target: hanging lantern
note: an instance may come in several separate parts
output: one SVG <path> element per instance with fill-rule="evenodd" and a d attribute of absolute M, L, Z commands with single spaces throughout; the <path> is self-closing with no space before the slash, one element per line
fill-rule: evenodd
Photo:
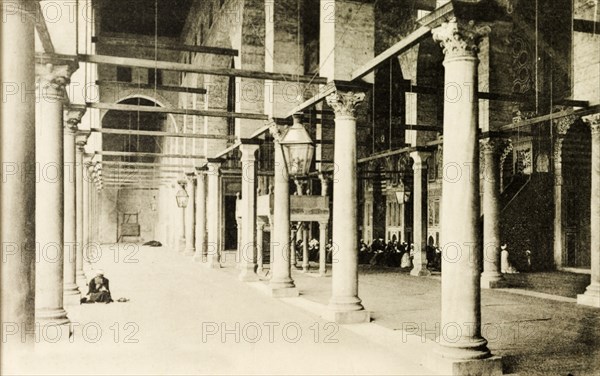
<path fill-rule="evenodd" d="M 185 183 L 180 183 L 180 188 L 176 195 L 177 205 L 180 208 L 186 208 L 188 204 L 189 196 L 186 191 L 185 188 Z"/>
<path fill-rule="evenodd" d="M 309 134 L 301 123 L 301 115 L 296 113 L 293 117 L 294 121 L 293 126 L 289 128 L 279 143 L 281 144 L 288 173 L 292 177 L 308 175 L 314 152 L 314 144 Z"/>

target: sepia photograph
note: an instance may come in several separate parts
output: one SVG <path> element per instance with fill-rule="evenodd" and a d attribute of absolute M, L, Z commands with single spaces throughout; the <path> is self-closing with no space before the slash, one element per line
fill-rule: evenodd
<path fill-rule="evenodd" d="M 600 0 L 0 0 L 0 246 L 0 376 L 223 375 L 600 376 Z"/>

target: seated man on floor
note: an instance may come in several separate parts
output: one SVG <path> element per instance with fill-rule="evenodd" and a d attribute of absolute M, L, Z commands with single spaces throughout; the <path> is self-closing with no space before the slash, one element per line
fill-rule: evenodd
<path fill-rule="evenodd" d="M 87 296 L 81 299 L 81 303 L 109 303 L 113 302 L 110 291 L 109 286 L 109 280 L 104 277 L 103 271 L 97 269 L 96 273 L 96 277 L 90 280 L 89 284 L 89 290 Z"/>

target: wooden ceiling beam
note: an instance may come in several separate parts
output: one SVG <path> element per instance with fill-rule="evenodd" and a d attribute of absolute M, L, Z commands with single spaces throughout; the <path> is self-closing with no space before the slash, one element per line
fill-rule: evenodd
<path fill-rule="evenodd" d="M 82 62 L 100 64 L 104 65 L 125 66 L 141 68 L 154 69 L 211 75 L 246 78 L 263 80 L 284 81 L 290 83 L 299 83 L 326 84 L 328 79 L 321 77 L 257 71 L 252 71 L 230 68 L 209 68 L 196 65 L 174 62 L 160 61 L 136 58 L 131 58 L 107 55 L 96 55 L 82 54 L 77 57 Z"/>
<path fill-rule="evenodd" d="M 125 129 L 100 128 L 91 128 L 92 133 L 93 132 L 105 134 L 128 135 L 150 136 L 155 137 L 173 137 L 184 138 L 207 139 L 211 139 L 234 140 L 236 136 L 216 135 L 212 135 L 189 133 L 166 132 L 158 131 L 133 130 Z"/>
<path fill-rule="evenodd" d="M 92 42 L 94 43 L 115 46 L 132 47 L 139 48 L 162 49 L 189 52 L 212 54 L 231 56 L 239 56 L 239 51 L 235 49 L 218 47 L 206 46 L 190 45 L 175 43 L 169 43 L 157 42 L 159 43 L 141 41 L 127 38 L 118 37 L 96 36 L 92 36 Z"/>

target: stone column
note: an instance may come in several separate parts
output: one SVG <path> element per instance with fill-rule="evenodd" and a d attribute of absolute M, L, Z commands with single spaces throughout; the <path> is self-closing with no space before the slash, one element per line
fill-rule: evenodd
<path fill-rule="evenodd" d="M 483 272 L 481 276 L 481 288 L 495 288 L 505 286 L 504 282 L 504 278 L 501 272 L 500 235 L 499 201 L 500 197 L 500 178 L 499 153 L 504 145 L 504 141 L 487 138 L 481 144 L 484 159 L 483 164 L 483 231 Z"/>
<path fill-rule="evenodd" d="M 80 131 L 77 132 L 76 139 L 76 143 L 77 147 L 76 152 L 76 173 L 75 177 L 76 207 L 76 283 L 83 288 L 87 285 L 86 277 L 83 268 L 83 250 L 84 246 L 83 235 L 83 219 L 84 215 L 83 204 L 83 193 L 84 189 L 83 184 L 84 176 L 84 170 L 83 155 L 85 152 L 85 146 L 90 133 L 89 131 Z"/>
<path fill-rule="evenodd" d="M 414 187 L 413 198 L 413 237 L 414 251 L 413 268 L 410 274 L 414 276 L 428 276 L 432 274 L 427 267 L 427 217 L 428 198 L 427 193 L 427 160 L 432 154 L 421 150 L 409 153 L 414 162 L 413 165 Z"/>
<path fill-rule="evenodd" d="M 35 73 L 35 21 L 36 17 L 34 9 L 25 5 L 35 3 L 21 0 L 9 5 L 22 10 L 13 12 L 4 11 L 0 34 L 0 72 L 4 95 L 0 117 L 1 121 L 0 134 L 0 160 L 3 166 L 3 180 L 1 188 L 0 235 L 3 246 L 2 253 L 5 258 L 1 264 L 0 275 L 1 281 L 0 302 L 2 325 L 14 325 L 19 334 L 8 336 L 3 346 L 18 346 L 22 344 L 21 329 L 23 325 L 30 329 L 32 334 L 35 317 L 35 188 L 36 181 L 35 170 Z M 34 335 L 26 335 L 25 342 L 33 345 Z M 24 9 L 32 9 L 28 14 Z"/>
<path fill-rule="evenodd" d="M 76 169 L 75 146 L 77 126 L 80 122 L 84 112 L 83 110 L 71 109 L 66 112 L 65 118 L 64 141 L 64 234 L 64 305 L 78 305 L 81 297 L 80 291 L 76 281 L 76 252 L 77 248 L 76 225 L 76 196 L 75 191 Z"/>
<path fill-rule="evenodd" d="M 319 253 L 319 272 L 320 276 L 326 276 L 327 272 L 326 263 L 326 248 L 328 240 L 328 221 L 320 221 L 319 224 L 319 244 L 320 248 Z"/>
<path fill-rule="evenodd" d="M 240 150 L 242 154 L 241 158 L 242 178 L 242 191 L 241 210 L 241 216 L 242 224 L 241 228 L 240 265 L 240 272 L 239 279 L 243 281 L 258 281 L 258 276 L 256 275 L 257 263 L 257 225 L 256 215 L 257 209 L 257 163 L 256 156 L 259 146 L 254 140 L 242 140 L 242 144 Z"/>
<path fill-rule="evenodd" d="M 328 319 L 340 323 L 352 323 L 369 322 L 370 317 L 369 312 L 365 310 L 358 295 L 358 273 L 357 172 L 356 128 L 355 107 L 364 100 L 365 94 L 352 92 L 338 92 L 327 97 L 327 102 L 335 112 L 335 142 L 334 161 L 338 168 L 338 173 L 333 183 L 333 242 L 337 256 L 332 264 L 332 294 L 328 308 Z"/>
<path fill-rule="evenodd" d="M 241 258 L 242 260 L 241 252 L 241 248 L 242 242 L 241 238 L 242 228 L 242 221 L 241 217 L 236 217 L 236 235 L 237 243 L 235 259 L 235 265 L 238 270 L 241 266 Z M 241 201 L 239 198 L 236 200 L 236 204 L 240 205 Z M 240 196 L 238 192 L 238 197 Z"/>
<path fill-rule="evenodd" d="M 455 99 L 444 101 L 444 130 L 443 151 L 444 183 L 442 187 L 441 217 L 442 275 L 442 294 L 440 346 L 438 352 L 445 358 L 460 360 L 480 359 L 490 357 L 487 342 L 481 335 L 480 276 L 481 249 L 479 245 L 479 217 L 480 211 L 479 180 L 478 107 L 476 94 L 478 79 L 478 46 L 481 38 L 490 31 L 489 27 L 480 27 L 472 22 L 465 23 L 461 20 L 451 19 L 432 30 L 434 40 L 440 43 L 444 50 L 445 84 L 447 88 L 452 87 L 461 94 Z"/>
<path fill-rule="evenodd" d="M 187 184 L 187 192 L 189 196 L 188 206 L 186 207 L 185 212 L 186 217 L 185 222 L 185 256 L 192 256 L 196 253 L 195 244 L 196 241 L 195 236 L 195 232 L 196 202 L 195 204 L 196 198 L 195 173 L 188 173 L 187 176 L 188 183 Z"/>
<path fill-rule="evenodd" d="M 271 225 L 271 235 L 272 251 L 270 256 L 271 264 L 271 274 L 270 285 L 272 296 L 277 297 L 283 297 L 298 296 L 298 291 L 291 276 L 290 249 L 290 210 L 289 177 L 285 163 L 281 144 L 279 142 L 282 136 L 278 126 L 272 121 L 270 131 L 274 139 L 274 175 L 273 222 Z"/>
<path fill-rule="evenodd" d="M 321 196 L 328 196 L 329 180 L 324 174 L 319 174 L 319 178 L 321 182 Z"/>
<path fill-rule="evenodd" d="M 62 334 L 68 337 L 69 328 L 64 326 L 70 322 L 63 307 L 63 295 L 64 247 L 63 242 L 64 220 L 63 215 L 64 201 L 63 144 L 63 110 L 64 90 L 69 81 L 73 70 L 69 65 L 57 66 L 49 65 L 38 65 L 37 105 L 35 110 L 36 120 L 36 143 L 35 158 L 40 170 L 40 176 L 35 188 L 36 197 L 35 218 L 36 223 L 35 232 L 39 255 L 35 271 L 35 307 L 36 323 L 41 326 L 37 328 L 41 333 L 46 325 L 61 326 Z"/>
<path fill-rule="evenodd" d="M 309 239 L 309 231 L 308 223 L 300 223 L 300 227 L 302 232 L 302 244 L 303 256 L 302 263 L 302 271 L 305 273 L 309 271 L 309 259 L 308 261 L 309 253 L 308 243 Z"/>
<path fill-rule="evenodd" d="M 553 245 L 554 263 L 556 268 L 562 267 L 564 258 L 563 255 L 564 251 L 563 228 L 563 191 L 562 187 L 563 183 L 562 172 L 562 147 L 564 139 L 568 131 L 575 120 L 574 116 L 568 116 L 557 119 L 554 123 L 556 138 L 554 142 L 554 203 L 555 207 L 554 218 L 554 234 Z"/>
<path fill-rule="evenodd" d="M 194 258 L 195 261 L 200 262 L 206 262 L 207 249 L 206 244 L 206 176 L 204 172 L 204 168 L 197 170 L 196 206 L 196 244 L 195 248 L 196 252 Z"/>
<path fill-rule="evenodd" d="M 586 289 L 585 293 L 578 295 L 577 300 L 578 304 L 587 305 L 600 308 L 600 114 L 587 116 L 582 119 L 590 126 L 592 138 L 591 165 L 591 238 L 590 244 L 591 264 L 591 283 Z"/>
<path fill-rule="evenodd" d="M 177 248 L 178 252 L 184 252 L 186 244 L 186 208 L 178 208 L 178 212 L 179 219 L 177 229 Z M 181 189 L 185 190 L 187 192 L 187 180 L 179 180 L 178 183 Z M 188 205 L 190 205 L 191 198 L 188 198 Z"/>
<path fill-rule="evenodd" d="M 259 274 L 263 273 L 263 243 L 264 228 L 265 224 L 262 222 L 257 222 L 256 235 L 257 258 L 257 274 Z"/>
<path fill-rule="evenodd" d="M 291 231 L 290 236 L 291 240 L 290 245 L 290 263 L 292 268 L 297 268 L 297 246 L 298 242 L 301 238 L 301 223 L 297 223 L 294 227 L 294 225 L 291 226 Z"/>
<path fill-rule="evenodd" d="M 90 244 L 91 241 L 90 236 L 90 225 L 91 215 L 90 211 L 91 203 L 91 182 L 92 176 L 90 171 L 93 167 L 92 162 L 88 160 L 84 163 L 83 172 L 84 173 L 83 180 L 83 247 L 82 249 L 84 265 L 83 267 L 86 280 L 87 281 L 92 277 L 91 275 L 92 269 L 90 261 L 91 257 L 90 252 L 94 252 L 94 248 Z"/>
<path fill-rule="evenodd" d="M 220 268 L 221 253 L 220 246 L 220 233 L 221 215 L 220 210 L 221 206 L 220 202 L 221 196 L 220 168 L 222 163 L 220 159 L 208 159 L 207 170 L 207 181 L 208 191 L 206 208 L 207 206 L 207 258 L 204 265 L 213 268 Z"/>

